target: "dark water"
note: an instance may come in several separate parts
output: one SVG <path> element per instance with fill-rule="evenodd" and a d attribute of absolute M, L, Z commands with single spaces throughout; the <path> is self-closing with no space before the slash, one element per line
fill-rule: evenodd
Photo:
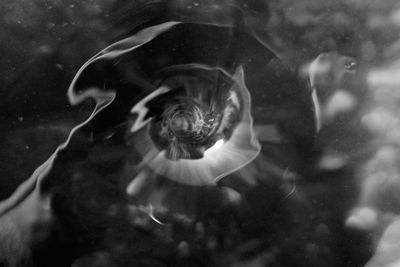
<path fill-rule="evenodd" d="M 246 267 L 273 266 L 398 266 L 400 237 L 398 220 L 400 181 L 398 165 L 399 138 L 398 97 L 400 5 L 395 1 L 277 1 L 126 1 L 110 0 L 64 1 L 40 1 L 1 3 L 0 49 L 2 54 L 1 75 L 0 128 L 0 266 L 223 266 Z"/>

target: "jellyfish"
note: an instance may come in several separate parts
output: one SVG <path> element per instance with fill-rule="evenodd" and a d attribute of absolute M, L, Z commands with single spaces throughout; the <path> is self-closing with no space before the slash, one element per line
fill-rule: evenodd
<path fill-rule="evenodd" d="M 260 145 L 252 128 L 251 105 L 250 95 L 244 82 L 243 67 L 239 65 L 234 73 L 230 73 L 215 64 L 207 65 L 189 62 L 175 65 L 168 65 L 162 64 L 150 74 L 155 82 L 153 90 L 147 93 L 141 100 L 134 104 L 129 113 L 130 123 L 127 135 L 134 148 L 141 154 L 142 160 L 139 168 L 152 172 L 183 184 L 195 185 L 214 184 L 222 178 L 249 163 L 256 157 L 260 150 Z M 78 103 L 88 96 L 94 96 L 97 102 L 113 100 L 113 91 L 100 92 L 96 87 L 82 93 L 77 91 L 76 84 L 85 69 L 101 60 L 111 60 L 121 57 L 126 53 L 134 53 L 134 49 L 141 46 L 169 30 L 183 26 L 172 22 L 159 25 L 143 30 L 136 35 L 113 44 L 102 51 L 84 64 L 75 77 L 69 89 L 68 94 L 71 103 Z"/>
<path fill-rule="evenodd" d="M 52 156 L 36 170 L 30 178 L 20 186 L 10 198 L 0 203 L 0 216 L 6 216 L 16 223 L 18 231 L 29 231 L 38 221 L 58 233 L 28 237 L 37 243 L 44 242 L 56 236 L 62 248 L 66 232 L 70 233 L 76 245 L 72 258 L 94 248 L 82 244 L 91 244 L 98 249 L 107 240 L 110 225 L 142 225 L 137 215 L 141 211 L 154 222 L 160 225 L 168 225 L 178 218 L 195 222 L 211 211 L 216 212 L 228 201 L 240 198 L 240 193 L 225 188 L 220 184 L 255 162 L 268 143 L 276 143 L 277 137 L 270 141 L 267 133 L 260 139 L 255 129 L 278 129 L 278 142 L 293 143 L 300 151 L 303 144 L 309 145 L 315 133 L 315 105 L 311 91 L 299 81 L 296 72 L 288 71 L 270 48 L 256 33 L 251 20 L 242 19 L 244 7 L 237 4 L 228 5 L 233 13 L 225 14 L 215 2 L 209 13 L 181 10 L 177 7 L 180 20 L 170 20 L 140 27 L 135 33 L 106 47 L 84 63 L 77 72 L 68 89 L 67 96 L 73 106 L 89 101 L 95 104 L 91 115 L 73 129 L 65 142 L 59 146 Z M 285 173 L 286 169 L 274 165 L 274 172 Z M 32 215 L 26 223 L 23 219 L 27 212 Z"/>

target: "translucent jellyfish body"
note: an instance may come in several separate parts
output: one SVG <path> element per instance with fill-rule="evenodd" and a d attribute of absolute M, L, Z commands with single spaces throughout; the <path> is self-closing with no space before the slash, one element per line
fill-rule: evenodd
<path fill-rule="evenodd" d="M 237 44 L 228 41 L 238 37 L 233 27 L 217 27 L 169 22 L 145 29 L 133 36 L 118 42 L 106 48 L 83 65 L 72 83 L 68 93 L 71 103 L 78 103 L 89 97 L 94 97 L 97 102 L 97 112 L 113 101 L 119 91 L 112 88 L 98 88 L 94 86 L 81 87 L 78 82 L 87 69 L 94 65 L 121 60 L 123 56 L 128 55 L 130 61 L 113 63 L 134 66 L 137 70 L 133 75 L 138 84 L 133 85 L 131 96 L 135 101 L 126 117 L 129 122 L 129 129 L 126 134 L 128 142 L 140 153 L 142 160 L 136 164 L 144 169 L 180 183 L 191 185 L 201 185 L 212 184 L 250 162 L 256 157 L 260 150 L 260 146 L 253 131 L 250 94 L 246 87 L 243 67 L 231 52 L 237 52 L 235 48 L 228 46 Z M 210 31 L 215 31 L 226 36 L 227 40 L 219 40 L 210 47 L 203 47 L 198 42 L 203 34 L 210 38 Z M 149 88 L 139 88 L 142 83 L 147 83 Z M 186 33 L 183 37 L 177 38 L 182 32 Z M 149 53 L 148 57 L 143 57 L 142 53 Z M 131 188 L 136 184 L 135 180 L 130 184 Z M 163 50 L 162 55 L 154 49 Z M 147 49 L 142 47 L 151 46 Z"/>
<path fill-rule="evenodd" d="M 218 12 L 227 10 L 213 4 L 212 12 L 198 12 L 199 18 L 187 19 L 192 23 L 172 21 L 145 27 L 130 36 L 107 47 L 84 63 L 75 76 L 68 90 L 69 101 L 74 106 L 86 101 L 95 103 L 92 115 L 72 130 L 68 138 L 43 165 L 38 168 L 29 180 L 20 187 L 12 197 L 0 204 L 0 215 L 13 211 L 19 215 L 34 203 L 53 216 L 62 226 L 61 231 L 75 230 L 77 235 L 70 238 L 83 239 L 91 244 L 101 244 L 110 237 L 120 247 L 121 242 L 127 244 L 136 239 L 126 234 L 138 225 L 147 227 L 156 221 L 157 226 L 167 223 L 207 220 L 209 213 L 218 213 L 227 202 L 240 202 L 243 194 L 222 182 L 239 176 L 248 185 L 256 187 L 256 179 L 268 179 L 270 175 L 285 176 L 289 156 L 279 157 L 277 150 L 308 145 L 315 131 L 315 110 L 310 91 L 304 89 L 295 72 L 286 70 L 273 53 L 249 27 L 251 20 L 243 22 L 239 14 L 229 12 L 222 18 Z M 286 154 L 294 155 L 293 150 L 285 150 Z"/>
<path fill-rule="evenodd" d="M 136 115 L 130 130 L 135 147 L 141 154 L 143 158 L 142 164 L 152 171 L 169 179 L 185 184 L 196 185 L 213 184 L 220 179 L 245 165 L 254 159 L 260 151 L 260 145 L 256 139 L 252 127 L 252 120 L 250 112 L 250 97 L 243 80 L 243 70 L 239 69 L 231 81 L 227 81 L 223 84 L 216 84 L 222 88 L 215 88 L 215 81 L 209 85 L 204 82 L 198 81 L 199 76 L 185 76 L 181 74 L 172 78 L 178 80 L 162 86 L 133 107 L 131 112 Z M 219 70 L 207 70 L 207 72 L 216 72 L 210 76 L 223 81 L 226 74 Z M 142 119 L 153 112 L 153 118 Z M 191 87 L 186 89 L 184 86 Z"/>
<path fill-rule="evenodd" d="M 103 157 L 94 152 L 96 165 L 106 161 L 106 166 L 116 159 L 121 169 L 119 174 L 125 182 L 128 195 L 140 202 L 162 207 L 169 198 L 187 199 L 193 190 L 207 190 L 223 178 L 246 166 L 258 156 L 262 147 L 254 131 L 253 113 L 258 112 L 259 117 L 268 121 L 291 120 L 287 127 L 298 128 L 297 134 L 314 132 L 313 117 L 314 108 L 311 102 L 311 93 L 304 98 L 304 93 L 290 78 L 281 76 L 282 68 L 271 51 L 261 42 L 238 25 L 167 22 L 137 31 L 134 35 L 110 45 L 90 59 L 80 68 L 70 86 L 68 96 L 71 103 L 76 104 L 88 99 L 95 99 L 96 107 L 89 119 L 74 129 L 67 146 L 67 151 L 73 147 L 75 136 L 84 136 L 91 147 L 90 151 L 101 151 Z M 264 111 L 273 105 L 284 111 L 277 117 Z M 110 151 L 119 150 L 119 159 L 108 158 Z M 256 95 L 257 110 L 252 107 L 251 95 Z M 296 120 L 297 113 L 302 114 L 301 120 Z M 285 79 L 285 84 L 279 84 L 279 80 Z M 302 96 L 294 100 L 287 97 Z M 266 123 L 259 119 L 262 127 Z M 302 116 L 308 112 L 312 116 Z"/>

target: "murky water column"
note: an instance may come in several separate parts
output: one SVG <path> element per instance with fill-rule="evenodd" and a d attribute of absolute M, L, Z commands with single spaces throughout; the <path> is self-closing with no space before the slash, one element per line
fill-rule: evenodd
<path fill-rule="evenodd" d="M 399 183 L 399 120 L 398 116 L 399 102 L 398 88 L 399 84 L 399 73 L 398 58 L 399 48 L 398 44 L 399 40 L 398 30 L 400 26 L 399 21 L 399 8 L 383 9 L 380 24 L 381 35 L 392 33 L 394 34 L 385 40 L 385 49 L 381 51 L 370 51 L 370 67 L 366 77 L 368 83 L 369 101 L 368 106 L 363 113 L 361 124 L 371 135 L 370 146 L 371 152 L 370 156 L 360 170 L 360 180 L 361 192 L 357 206 L 348 222 L 372 235 L 372 244 L 373 256 L 365 266 L 370 267 L 380 266 L 384 267 L 398 266 L 400 262 L 399 251 L 399 200 L 398 196 L 400 188 Z M 373 48 L 380 47 L 376 42 L 368 44 Z M 382 30 L 384 24 L 386 31 Z"/>

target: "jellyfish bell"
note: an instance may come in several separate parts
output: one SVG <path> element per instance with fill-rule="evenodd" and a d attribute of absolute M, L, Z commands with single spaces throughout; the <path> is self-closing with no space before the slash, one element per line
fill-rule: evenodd
<path fill-rule="evenodd" d="M 76 105 L 88 100 L 95 101 L 95 106 L 90 117 L 72 130 L 67 140 L 55 152 L 10 199 L 0 203 L 0 215 L 10 212 L 21 215 L 33 198 L 26 198 L 31 194 L 38 196 L 33 200 L 44 210 L 56 217 L 66 232 L 82 230 L 91 245 L 104 240 L 91 240 L 92 236 L 86 232 L 88 228 L 101 232 L 100 237 L 110 232 L 106 228 L 119 220 L 125 222 L 126 206 L 143 206 L 153 220 L 164 223 L 157 214 L 164 212 L 174 217 L 184 216 L 194 221 L 211 210 L 216 212 L 227 200 L 237 202 L 240 198 L 233 189 L 225 190 L 218 185 L 257 160 L 267 140 L 259 141 L 253 129 L 255 125 L 275 125 L 287 135 L 282 140 L 312 139 L 315 130 L 314 111 L 310 95 L 300 86 L 293 73 L 288 75 L 273 52 L 261 42 L 257 36 L 234 23 L 219 23 L 216 16 L 212 24 L 200 21 L 184 22 L 171 21 L 147 27 L 124 39 L 111 44 L 84 63 L 72 81 L 68 91 L 68 97 L 71 104 Z M 265 172 L 250 173 L 255 180 Z M 122 207 L 122 213 L 114 207 Z"/>
<path fill-rule="evenodd" d="M 250 95 L 245 86 L 243 79 L 243 70 L 240 66 L 233 77 L 233 84 L 229 86 L 226 93 L 219 92 L 215 87 L 210 95 L 221 94 L 220 103 L 218 97 L 209 98 L 210 103 L 200 103 L 201 99 L 205 100 L 207 92 L 199 91 L 189 92 L 196 101 L 188 104 L 179 96 L 176 100 L 170 96 L 156 103 L 155 108 L 164 107 L 157 119 L 142 121 L 147 112 L 151 113 L 151 108 L 146 108 L 145 102 L 140 102 L 132 108 L 131 113 L 137 113 L 136 119 L 131 128 L 130 132 L 133 136 L 142 127 L 146 127 L 147 137 L 137 138 L 133 137 L 134 145 L 142 155 L 144 159 L 142 163 L 158 174 L 180 183 L 192 185 L 212 185 L 222 178 L 249 163 L 257 156 L 261 147 L 257 140 L 252 128 L 252 122 L 250 102 Z M 161 87 L 143 100 L 151 102 L 151 98 L 170 91 L 165 87 Z M 143 138 L 149 140 L 144 146 Z M 148 107 L 153 106 L 149 102 Z M 187 101 L 193 102 L 192 98 Z M 147 157 L 148 152 L 151 156 Z"/>
<path fill-rule="evenodd" d="M 92 117 L 77 131 L 88 137 L 97 136 L 101 132 L 123 132 L 117 146 L 126 153 L 119 159 L 122 172 L 118 174 L 126 183 L 126 193 L 136 205 L 149 205 L 156 210 L 166 210 L 175 214 L 195 214 L 200 209 L 208 209 L 201 203 L 196 207 L 183 207 L 182 201 L 199 202 L 195 196 L 204 193 L 215 196 L 214 208 L 223 191 L 217 186 L 222 180 L 253 162 L 261 152 L 262 146 L 254 131 L 254 123 L 275 125 L 293 136 L 312 139 L 315 127 L 313 116 L 315 109 L 310 95 L 304 97 L 305 92 L 292 77 L 282 67 L 273 52 L 244 28 L 234 24 L 171 22 L 167 22 L 142 29 L 135 34 L 108 46 L 86 62 L 77 73 L 70 86 L 68 96 L 72 104 L 78 104 L 88 99 L 94 99 L 97 104 Z M 280 116 L 270 115 L 267 108 L 272 106 L 279 110 Z M 119 124 L 123 126 L 115 128 Z"/>

